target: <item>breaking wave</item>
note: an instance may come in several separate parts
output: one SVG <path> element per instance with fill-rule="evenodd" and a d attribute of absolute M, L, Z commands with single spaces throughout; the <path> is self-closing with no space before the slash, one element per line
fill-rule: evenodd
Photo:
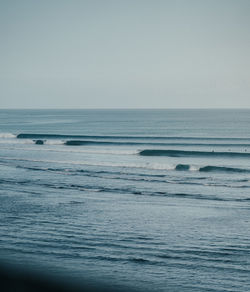
<path fill-rule="evenodd" d="M 185 164 L 177 164 L 155 163 L 118 163 L 100 162 L 96 163 L 89 161 L 66 161 L 46 160 L 23 158 L 22 159 L 11 157 L 0 157 L 1 161 L 0 162 L 7 161 L 25 161 L 36 162 L 47 163 L 66 164 L 79 165 L 107 167 L 131 168 L 138 169 L 138 168 L 147 169 L 161 170 L 172 171 L 189 171 L 208 172 L 212 172 L 235 173 L 250 173 L 250 169 L 242 168 L 238 168 L 223 166 L 215 166 L 211 165 L 201 166 Z M 130 153 L 124 153 L 127 154 L 132 154 Z"/>
<path fill-rule="evenodd" d="M 198 170 L 201 172 L 220 172 L 237 173 L 250 173 L 250 169 L 245 169 L 229 167 L 212 166 L 204 166 L 206 167 L 202 167 Z"/>
<path fill-rule="evenodd" d="M 167 150 L 151 149 L 147 149 L 139 152 L 140 155 L 145 156 L 157 156 L 178 157 L 222 157 L 235 158 L 233 157 L 242 158 L 246 158 L 250 157 L 250 153 L 248 152 L 218 152 L 210 151 L 212 152 L 206 151 L 196 151 L 176 150 Z"/>
<path fill-rule="evenodd" d="M 141 146 L 164 146 L 169 147 L 169 146 L 192 147 L 228 147 L 229 149 L 232 147 L 250 147 L 250 138 L 246 138 L 212 137 L 207 137 L 163 136 L 127 136 L 105 135 L 73 135 L 51 134 L 27 133 L 21 133 L 17 135 L 10 133 L 0 133 L 0 143 L 29 144 L 63 145 L 72 146 Z M 163 153 L 152 153 L 149 155 L 163 155 Z M 148 155 L 150 154 L 143 150 L 142 155 Z M 172 152 L 171 156 L 175 155 Z"/>
<path fill-rule="evenodd" d="M 127 136 L 105 135 L 73 135 L 53 134 L 49 134 L 29 133 L 21 133 L 16 136 L 16 138 L 21 139 L 87 139 L 128 139 L 126 140 L 133 139 L 141 139 L 148 140 L 152 139 L 157 140 L 198 140 L 203 141 L 201 140 L 206 140 L 213 141 L 211 140 L 224 141 L 250 141 L 250 137 L 241 137 L 207 137 L 202 137 L 170 136 Z"/>
<path fill-rule="evenodd" d="M 250 173 L 250 169 L 237 168 L 221 166 L 216 166 L 206 165 L 208 166 L 200 167 L 196 167 L 199 172 L 216 172 L 233 173 Z M 181 171 L 194 170 L 195 170 L 195 167 L 188 164 L 177 164 L 175 168 L 175 170 Z"/>

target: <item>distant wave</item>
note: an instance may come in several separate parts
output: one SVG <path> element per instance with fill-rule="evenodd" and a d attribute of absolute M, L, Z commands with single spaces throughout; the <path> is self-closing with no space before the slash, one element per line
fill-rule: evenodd
<path fill-rule="evenodd" d="M 37 171 L 54 171 L 59 172 L 76 173 L 80 173 L 111 174 L 116 174 L 120 175 L 122 174 L 140 176 L 146 177 L 161 178 L 165 178 L 161 181 L 167 181 L 165 180 L 166 175 L 163 174 L 159 175 L 136 173 L 126 172 L 124 173 L 120 171 L 107 171 L 109 170 L 101 171 L 94 171 L 82 169 L 58 168 L 45 168 L 17 166 L 17 168 L 22 168 Z M 233 168 L 229 167 L 217 166 L 205 166 L 195 169 L 200 172 L 210 172 L 241 173 L 250 173 L 250 169 Z M 168 170 L 187 171 L 189 170 L 193 167 L 187 164 L 177 164 L 176 166 Z M 245 180 L 243 181 L 247 181 L 249 180 Z"/>
<path fill-rule="evenodd" d="M 107 141 L 100 141 L 82 140 L 69 140 L 63 143 L 66 145 L 71 146 L 92 145 L 126 145 L 140 145 L 145 143 L 131 142 L 125 142 Z"/>
<path fill-rule="evenodd" d="M 171 146 L 192 147 L 196 146 L 199 147 L 228 147 L 229 149 L 235 147 L 250 147 L 250 143 L 246 143 L 250 140 L 250 138 L 232 138 L 224 137 L 226 138 L 197 137 L 161 136 L 132 136 L 98 135 L 73 135 L 51 134 L 33 134 L 23 133 L 16 135 L 9 133 L 0 133 L 0 143 L 19 143 L 18 140 L 23 144 L 34 144 L 38 140 L 43 140 L 43 144 L 56 145 L 79 146 L 97 146 L 101 145 L 114 146 L 159 146 Z M 11 138 L 17 138 L 16 141 Z M 178 140 L 180 141 L 173 141 Z"/>
<path fill-rule="evenodd" d="M 151 149 L 147 149 L 139 152 L 140 155 L 145 156 L 158 156 L 177 157 L 226 157 L 231 158 L 235 157 L 242 158 L 246 158 L 250 157 L 250 153 L 246 152 L 245 153 L 237 152 L 218 152 L 210 151 L 212 152 L 204 151 L 194 151 L 174 150 L 167 150 Z"/>
<path fill-rule="evenodd" d="M 198 171 L 203 172 L 220 172 L 237 173 L 250 173 L 250 169 L 237 168 L 221 166 L 214 166 L 208 165 L 203 167 L 197 168 Z M 185 164 L 177 164 L 175 168 L 175 170 L 182 171 L 190 170 L 192 167 L 191 165 Z"/>
<path fill-rule="evenodd" d="M 150 139 L 159 140 L 207 140 L 228 141 L 250 141 L 250 137 L 203 137 L 171 136 L 132 136 L 104 135 L 77 135 L 55 134 L 50 134 L 28 133 L 21 133 L 16 136 L 16 138 L 21 139 L 87 139 L 129 139 L 142 139 L 146 140 Z"/>
<path fill-rule="evenodd" d="M 176 164 L 144 163 L 106 163 L 104 162 L 94 163 L 90 161 L 62 161 L 48 160 L 28 159 L 30 158 L 22 159 L 10 157 L 0 157 L 1 162 L 6 161 L 28 161 L 33 162 L 50 163 L 65 164 L 80 165 L 93 166 L 108 167 L 112 167 L 138 169 L 138 168 L 147 169 L 174 171 L 192 171 L 205 172 L 203 173 L 210 172 L 237 173 L 250 173 L 250 169 L 242 168 L 238 168 L 223 166 L 215 166 L 211 165 L 201 166 L 185 164 Z M 32 169 L 35 170 L 52 170 L 52 168 Z M 166 175 L 152 175 L 155 176 L 163 177 Z M 83 170 L 78 171 L 76 172 L 83 172 Z M 58 172 L 59 170 L 57 167 L 56 169 Z M 67 171 L 73 171 L 68 169 Z M 144 176 L 150 176 L 148 175 L 143 175 Z"/>
<path fill-rule="evenodd" d="M 177 143 L 165 142 L 166 143 L 160 142 L 142 142 L 122 141 L 105 141 L 85 140 L 69 140 L 65 142 L 63 142 L 65 145 L 72 146 L 97 145 L 105 145 L 126 146 L 146 145 L 159 146 L 199 146 L 216 147 L 250 147 L 250 144 L 244 143 L 184 143 L 186 142 L 181 143 Z"/>
<path fill-rule="evenodd" d="M 246 169 L 236 168 L 228 167 L 212 166 L 204 166 L 206 167 L 202 167 L 198 170 L 201 172 L 221 172 L 238 173 L 250 173 L 250 169 Z"/>

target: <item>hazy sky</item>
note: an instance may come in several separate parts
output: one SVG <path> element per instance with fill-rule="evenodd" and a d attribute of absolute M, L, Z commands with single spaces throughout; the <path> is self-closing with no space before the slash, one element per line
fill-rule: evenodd
<path fill-rule="evenodd" d="M 0 0 L 0 108 L 133 108 L 214 107 L 250 107 L 250 0 L 150 0 L 84 0 Z"/>

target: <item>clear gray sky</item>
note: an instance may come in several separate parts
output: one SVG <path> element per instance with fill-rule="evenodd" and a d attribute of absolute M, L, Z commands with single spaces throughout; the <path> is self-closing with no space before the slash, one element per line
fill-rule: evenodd
<path fill-rule="evenodd" d="M 250 107 L 250 0 L 244 0 L 89 0 L 0 0 L 0 108 L 149 108 Z"/>

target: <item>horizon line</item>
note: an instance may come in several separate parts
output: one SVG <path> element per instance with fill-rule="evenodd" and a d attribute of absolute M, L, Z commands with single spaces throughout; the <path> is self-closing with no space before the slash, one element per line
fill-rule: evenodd
<path fill-rule="evenodd" d="M 15 108 L 7 107 L 5 108 L 0 108 L 0 110 L 231 110 L 235 109 L 242 110 L 247 109 L 245 110 L 250 110 L 250 107 L 167 107 L 162 108 L 158 107 L 143 107 L 139 108 L 135 107 L 131 107 L 126 108 L 120 107 L 113 107 L 115 108 L 109 107 L 111 108 L 105 107 L 104 108 L 98 107 L 93 107 L 85 108 L 81 107 L 81 108 L 74 107 L 70 108 L 62 107 L 55 108 L 55 107 L 48 108 L 44 107 L 38 108 Z"/>

